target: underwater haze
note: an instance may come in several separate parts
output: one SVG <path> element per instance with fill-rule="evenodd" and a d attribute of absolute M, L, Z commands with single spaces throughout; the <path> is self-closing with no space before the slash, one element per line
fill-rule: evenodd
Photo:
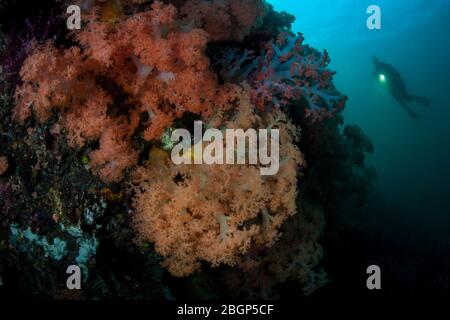
<path fill-rule="evenodd" d="M 349 97 L 344 113 L 346 122 L 358 124 L 373 141 L 375 151 L 368 160 L 377 169 L 377 178 L 368 206 L 361 214 L 369 232 L 381 232 L 389 244 L 397 243 L 402 253 L 407 252 L 408 257 L 415 256 L 417 262 L 423 258 L 420 253 L 435 254 L 433 262 L 428 261 L 429 269 L 433 263 L 447 264 L 450 250 L 450 100 L 449 87 L 450 65 L 450 39 L 448 35 L 450 28 L 450 2 L 446 0 L 425 0 L 367 1 L 345 0 L 330 1 L 322 0 L 284 0 L 271 2 L 277 10 L 287 11 L 297 16 L 292 30 L 304 33 L 307 43 L 321 50 L 326 49 L 331 56 L 331 68 L 336 71 L 335 82 L 338 89 Z M 414 102 L 409 105 L 421 116 L 417 119 L 412 119 L 373 77 L 372 55 L 392 65 L 401 73 L 408 89 L 411 93 L 431 98 L 431 106 L 426 107 Z M 381 8 L 381 30 L 369 30 L 366 26 L 366 8 L 374 3 Z M 399 266 L 404 266 L 408 263 L 398 259 Z"/>

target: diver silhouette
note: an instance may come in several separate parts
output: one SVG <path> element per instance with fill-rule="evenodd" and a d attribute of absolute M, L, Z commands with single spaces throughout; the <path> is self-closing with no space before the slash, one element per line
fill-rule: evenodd
<path fill-rule="evenodd" d="M 425 106 L 430 106 L 431 100 L 427 98 L 414 95 L 408 93 L 406 86 L 399 72 L 392 66 L 379 60 L 378 58 L 372 56 L 372 60 L 375 68 L 374 71 L 374 75 L 377 79 L 380 84 L 388 88 L 391 95 L 408 113 L 411 117 L 415 119 L 419 118 L 418 114 L 412 110 L 408 104 L 409 102 L 416 101 L 420 103 Z"/>

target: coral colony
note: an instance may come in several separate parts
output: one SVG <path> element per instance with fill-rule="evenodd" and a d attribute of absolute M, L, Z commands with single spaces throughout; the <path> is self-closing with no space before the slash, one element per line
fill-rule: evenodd
<path fill-rule="evenodd" d="M 3 230 L 7 230 L 8 249 L 0 252 L 18 265 L 31 261 L 25 268 L 44 271 L 41 276 L 56 274 L 59 266 L 79 265 L 83 272 L 83 298 L 109 297 L 123 294 L 144 297 L 174 297 L 172 289 L 162 276 L 187 277 L 202 282 L 213 274 L 224 291 L 210 294 L 230 296 L 237 293 L 256 298 L 276 296 L 275 286 L 289 280 L 296 283 L 303 294 L 309 294 L 327 282 L 326 274 L 319 265 L 323 253 L 319 241 L 328 207 L 342 208 L 342 204 L 330 196 L 348 185 L 357 185 L 362 198 L 372 179 L 364 166 L 364 154 L 371 151 L 364 135 L 355 129 L 351 137 L 342 135 L 340 115 L 347 99 L 333 85 L 333 72 L 328 69 L 329 57 L 304 44 L 303 35 L 290 32 L 291 15 L 277 12 L 263 0 L 89 1 L 77 2 L 81 10 L 81 29 L 65 30 L 66 8 L 74 3 L 58 1 L 47 15 L 49 28 L 29 19 L 37 34 L 14 43 L 10 35 L 1 38 L 23 54 L 23 60 L 7 49 L 2 52 L 2 62 L 22 67 L 0 69 L 2 96 L 1 100 L 0 203 Z M 41 286 L 32 294 L 68 298 L 63 274 L 55 279 L 40 279 Z M 335 158 L 322 156 L 341 147 Z M 7 265 L 3 261 L 0 265 L 0 276 Z M 111 261 L 123 261 L 121 268 Z"/>

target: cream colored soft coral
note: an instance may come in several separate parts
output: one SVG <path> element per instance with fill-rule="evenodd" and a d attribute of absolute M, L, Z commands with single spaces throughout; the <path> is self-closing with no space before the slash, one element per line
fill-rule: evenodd
<path fill-rule="evenodd" d="M 302 153 L 294 146 L 295 130 L 286 118 L 281 122 L 281 113 L 276 111 L 268 116 L 248 116 L 256 110 L 249 102 L 247 88 L 240 93 L 235 113 L 213 117 L 215 123 L 228 124 L 234 122 L 255 128 L 266 128 L 272 126 L 280 130 L 280 154 L 283 162 L 277 175 L 269 177 L 260 176 L 258 165 L 175 165 L 168 161 L 137 168 L 134 172 L 132 188 L 136 195 L 134 201 L 135 211 L 134 224 L 141 241 L 152 241 L 155 245 L 156 251 L 164 257 L 164 265 L 174 276 L 186 276 L 199 269 L 201 261 L 209 262 L 213 267 L 221 264 L 234 265 L 240 256 L 245 254 L 251 246 L 264 244 L 270 246 L 278 239 L 280 227 L 287 218 L 297 212 L 295 203 L 297 192 L 298 166 L 304 164 Z"/>

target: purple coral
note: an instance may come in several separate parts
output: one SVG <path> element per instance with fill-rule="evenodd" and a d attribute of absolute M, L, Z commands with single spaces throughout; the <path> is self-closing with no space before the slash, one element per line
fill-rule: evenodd
<path fill-rule="evenodd" d="M 277 108 L 283 107 L 293 100 L 306 100 L 307 104 L 305 112 L 307 116 L 321 117 L 335 113 L 344 107 L 346 98 L 337 91 L 332 83 L 332 79 L 335 72 L 329 70 L 328 65 L 330 61 L 327 51 L 321 53 L 307 45 L 303 45 L 304 38 L 301 34 L 294 36 L 290 34 L 282 34 L 276 41 L 268 44 L 259 57 L 254 57 L 252 52 L 248 51 L 240 52 L 236 49 L 229 49 L 223 60 L 223 64 L 227 69 L 221 72 L 225 81 L 238 82 L 246 80 L 250 83 L 253 89 L 253 102 L 261 108 L 266 107 L 268 103 Z"/>

